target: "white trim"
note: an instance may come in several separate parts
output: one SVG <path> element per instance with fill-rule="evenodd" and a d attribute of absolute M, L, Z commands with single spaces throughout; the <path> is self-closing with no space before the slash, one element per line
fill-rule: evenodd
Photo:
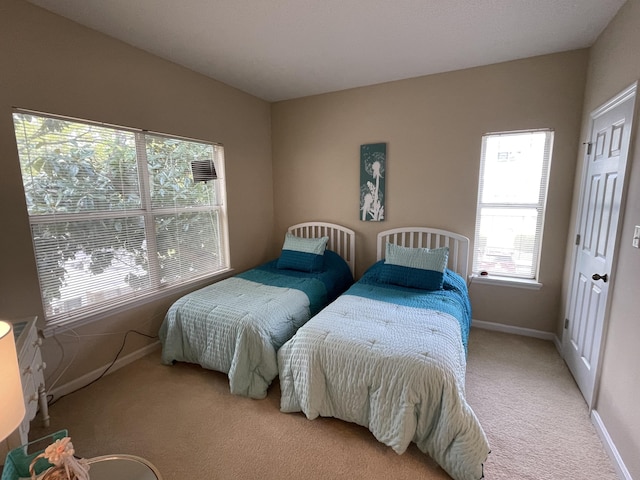
<path fill-rule="evenodd" d="M 481 329 L 490 330 L 524 336 L 542 339 L 554 342 L 557 348 L 560 343 L 558 337 L 554 333 L 533 329 L 497 323 L 478 320 L 473 319 L 471 323 L 471 327 L 476 327 Z"/>
<path fill-rule="evenodd" d="M 635 81 L 630 85 L 626 88 L 597 108 L 590 114 L 590 118 L 594 119 L 615 108 L 626 101 L 635 96 L 638 88 L 638 81 Z"/>
<path fill-rule="evenodd" d="M 619 477 L 624 480 L 634 480 L 623 461 L 601 418 L 595 409 L 591 411 L 591 419 L 602 442 L 604 447 L 612 461 Z"/>
<path fill-rule="evenodd" d="M 511 287 L 534 290 L 538 290 L 542 288 L 543 284 L 535 280 L 524 279 L 512 277 L 496 276 L 497 275 L 486 276 L 473 274 L 468 277 L 469 286 L 473 283 L 483 285 L 487 285 L 507 287 Z"/>
<path fill-rule="evenodd" d="M 52 400 L 71 393 L 81 388 L 100 377 L 109 366 L 108 364 L 91 371 L 84 375 L 47 392 L 47 396 L 53 396 Z M 160 340 L 157 341 L 118 359 L 105 375 L 108 375 L 129 364 L 151 353 L 160 347 Z"/>

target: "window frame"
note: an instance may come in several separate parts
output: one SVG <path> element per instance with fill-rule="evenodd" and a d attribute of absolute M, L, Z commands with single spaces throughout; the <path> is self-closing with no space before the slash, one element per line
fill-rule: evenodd
<path fill-rule="evenodd" d="M 106 300 L 66 312 L 47 316 L 40 271 L 37 272 L 45 324 L 43 331 L 45 338 L 82 325 L 97 321 L 156 300 L 171 294 L 177 294 L 211 282 L 211 279 L 227 276 L 231 270 L 230 259 L 226 189 L 224 148 L 221 143 L 162 133 L 30 110 L 14 108 L 11 114 L 29 115 L 110 129 L 135 135 L 137 182 L 140 198 L 139 208 L 116 209 L 109 211 L 62 213 L 27 213 L 36 264 L 38 259 L 33 231 L 33 226 L 92 220 L 142 217 L 145 227 L 146 254 L 148 266 L 149 287 L 139 292 L 133 292 L 122 299 Z M 150 136 L 211 146 L 216 175 L 215 188 L 209 187 L 215 194 L 216 201 L 212 201 L 210 205 L 198 206 L 175 205 L 170 207 L 153 206 L 151 190 L 149 165 L 145 147 L 147 138 Z M 174 282 L 164 283 L 158 272 L 160 263 L 157 257 L 155 220 L 158 216 L 208 212 L 217 217 L 220 268 Z M 27 196 L 27 190 L 23 180 L 22 185 L 23 193 Z M 22 160 L 17 150 L 19 165 Z M 106 291 L 103 286 L 99 291 Z"/>
<path fill-rule="evenodd" d="M 476 219 L 474 237 L 474 247 L 472 261 L 472 281 L 489 285 L 498 285 L 534 289 L 539 289 L 543 285 L 539 282 L 540 266 L 548 193 L 554 138 L 555 133 L 553 129 L 539 129 L 518 130 L 486 133 L 482 136 L 481 145 L 481 153 L 478 184 L 478 193 L 476 209 Z M 542 161 L 537 203 L 531 203 L 483 202 L 486 179 L 485 175 L 487 142 L 490 138 L 528 134 L 545 133 L 545 141 Z M 535 208 L 537 212 L 536 227 L 532 252 L 532 276 L 520 274 L 482 274 L 478 264 L 481 253 L 480 238 L 481 212 L 486 208 L 523 209 L 530 209 Z"/>

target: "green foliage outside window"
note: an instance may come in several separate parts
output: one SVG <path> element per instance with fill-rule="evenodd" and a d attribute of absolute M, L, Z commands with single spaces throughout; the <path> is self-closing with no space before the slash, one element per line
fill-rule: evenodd
<path fill-rule="evenodd" d="M 108 290 L 119 296 L 180 282 L 225 268 L 225 261 L 221 249 L 218 193 L 214 184 L 192 181 L 191 162 L 197 160 L 214 160 L 216 145 L 25 113 L 14 113 L 15 132 L 43 299 L 47 316 L 53 316 L 78 306 L 109 300 Z M 81 299 L 74 302 L 63 302 L 65 295 Z"/>

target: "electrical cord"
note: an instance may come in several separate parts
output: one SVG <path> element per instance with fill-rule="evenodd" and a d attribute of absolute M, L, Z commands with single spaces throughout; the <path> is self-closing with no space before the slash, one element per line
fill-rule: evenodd
<path fill-rule="evenodd" d="M 103 377 L 109 372 L 116 362 L 125 347 L 127 338 L 130 333 L 135 333 L 142 336 L 152 339 L 158 338 L 158 335 L 151 335 L 135 330 L 131 329 L 131 330 L 126 331 L 121 345 L 113 360 L 99 376 L 93 380 L 86 384 L 69 393 L 62 395 L 54 400 L 51 394 L 52 400 L 48 405 L 51 406 L 58 402 L 61 399 L 67 396 L 86 388 L 99 380 Z"/>
<path fill-rule="evenodd" d="M 58 382 L 70 367 L 73 363 L 77 355 L 79 349 L 76 349 L 72 358 L 62 370 L 55 380 L 46 387 L 50 392 Z M 65 351 L 64 347 L 58 338 L 58 336 L 54 336 L 53 338 L 60 348 L 61 350 L 61 358 L 58 366 L 54 372 L 54 376 L 64 363 L 65 357 Z M 74 330 L 70 330 L 70 331 L 76 339 L 79 345 L 80 341 L 80 337 Z M 50 395 L 52 400 L 54 395 L 49 394 L 47 397 L 47 399 Z M 47 400 L 48 405 L 50 400 Z"/>

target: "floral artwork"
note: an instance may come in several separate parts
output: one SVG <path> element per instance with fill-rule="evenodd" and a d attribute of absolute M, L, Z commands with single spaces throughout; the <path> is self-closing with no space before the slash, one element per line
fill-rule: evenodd
<path fill-rule="evenodd" d="M 360 160 L 361 164 L 360 173 L 360 219 L 363 221 L 384 221 L 385 190 L 385 180 L 384 176 L 386 167 L 386 143 L 360 145 Z"/>

